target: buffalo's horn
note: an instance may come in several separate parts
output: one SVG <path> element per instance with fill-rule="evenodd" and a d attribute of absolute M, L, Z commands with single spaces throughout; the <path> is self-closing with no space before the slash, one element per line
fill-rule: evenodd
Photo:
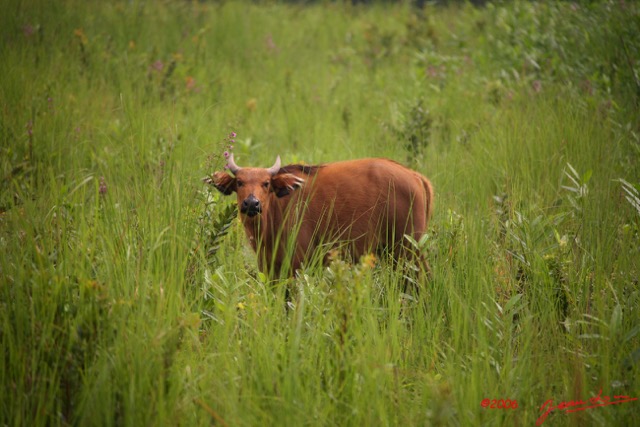
<path fill-rule="evenodd" d="M 229 156 L 227 164 L 228 168 L 234 175 L 238 173 L 237 172 L 241 170 L 241 168 L 235 164 L 233 153 L 232 152 Z"/>
<path fill-rule="evenodd" d="M 268 169 L 268 171 L 272 176 L 278 173 L 280 169 L 281 165 L 281 163 L 280 156 L 278 155 L 275 162 L 273 166 Z"/>

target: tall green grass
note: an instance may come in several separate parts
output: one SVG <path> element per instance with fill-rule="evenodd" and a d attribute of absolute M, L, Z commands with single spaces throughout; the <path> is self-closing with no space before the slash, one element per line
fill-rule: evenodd
<path fill-rule="evenodd" d="M 639 66 L 638 6 L 615 2 L 581 4 L 516 2 L 476 8 L 465 4 L 416 10 L 408 5 L 295 4 L 234 2 L 32 2 L 6 1 L 0 19 L 0 248 L 0 424 L 17 425 L 534 425 L 543 403 L 586 399 L 598 394 L 640 397 L 640 336 L 638 276 L 640 265 Z M 279 153 L 285 162 L 315 163 L 367 156 L 389 156 L 430 177 L 436 189 L 436 210 L 427 239 L 421 243 L 433 270 L 432 280 L 420 279 L 420 294 L 403 295 L 404 271 L 379 258 L 351 265 L 336 257 L 329 266 L 308 267 L 290 281 L 270 281 L 260 272 L 229 200 L 203 185 L 201 178 L 220 168 L 228 132 L 239 133 L 233 148 L 239 165 L 270 165 Z M 572 413 L 554 411 L 544 425 L 638 425 L 638 401 Z M 482 399 L 517 399 L 517 409 L 482 409 Z M 294 307 L 285 310 L 285 287 L 295 289 Z"/>

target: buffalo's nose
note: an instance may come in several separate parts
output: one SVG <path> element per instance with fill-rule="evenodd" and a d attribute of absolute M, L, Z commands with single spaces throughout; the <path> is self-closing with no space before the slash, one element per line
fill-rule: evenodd
<path fill-rule="evenodd" d="M 244 200 L 241 205 L 241 213 L 246 214 L 251 217 L 261 212 L 261 207 L 260 202 L 255 196 L 251 195 Z"/>

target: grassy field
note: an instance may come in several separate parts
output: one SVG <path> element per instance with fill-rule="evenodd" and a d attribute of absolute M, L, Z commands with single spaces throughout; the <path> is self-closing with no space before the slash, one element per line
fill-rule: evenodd
<path fill-rule="evenodd" d="M 402 4 L 236 2 L 3 0 L 0 18 L 0 341 L 0 425 L 201 426 L 401 425 L 532 426 L 544 412 L 543 403 L 640 396 L 640 8 L 634 2 L 512 2 L 476 8 L 464 4 L 418 10 Z M 293 310 L 284 311 L 285 282 L 270 281 L 260 272 L 229 199 L 203 184 L 201 178 L 221 168 L 230 132 L 237 132 L 233 149 L 238 164 L 269 167 L 279 153 L 285 163 L 316 163 L 369 156 L 390 157 L 414 168 L 433 180 L 437 206 L 428 237 L 418 244 L 433 266 L 433 280 L 420 279 L 420 295 L 402 295 L 403 273 L 381 259 L 350 265 L 336 258 L 330 266 L 300 271 L 292 286 L 298 289 Z M 640 425 L 640 399 L 571 413 L 556 408 L 543 426 Z M 483 407 L 483 400 L 508 400 L 509 409 Z"/>

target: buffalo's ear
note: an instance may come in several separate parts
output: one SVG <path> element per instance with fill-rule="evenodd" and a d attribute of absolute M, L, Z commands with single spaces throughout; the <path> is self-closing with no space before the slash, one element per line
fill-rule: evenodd
<path fill-rule="evenodd" d="M 228 174 L 223 172 L 215 172 L 211 177 L 207 177 L 203 179 L 204 182 L 213 186 L 225 195 L 229 195 L 236 191 L 236 179 Z"/>
<path fill-rule="evenodd" d="M 288 173 L 279 173 L 272 177 L 271 182 L 271 188 L 277 197 L 282 197 L 287 195 L 299 188 L 303 185 L 305 181 L 301 178 L 295 175 Z"/>

